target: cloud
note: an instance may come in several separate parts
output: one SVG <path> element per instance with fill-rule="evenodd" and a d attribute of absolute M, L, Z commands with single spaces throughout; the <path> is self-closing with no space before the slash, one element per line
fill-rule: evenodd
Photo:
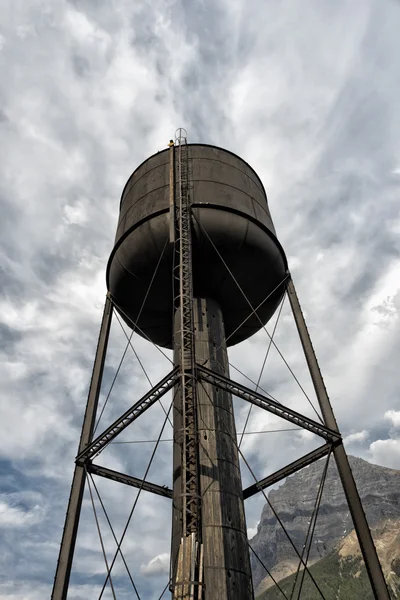
<path fill-rule="evenodd" d="M 26 527 L 30 525 L 39 523 L 43 518 L 41 509 L 38 505 L 34 506 L 28 511 L 16 506 L 11 506 L 0 497 L 0 527 L 7 527 L 11 528 L 16 527 Z"/>
<path fill-rule="evenodd" d="M 392 427 L 387 433 L 387 439 L 378 438 L 369 445 L 368 458 L 374 463 L 398 470 L 400 457 L 400 438 L 397 430 L 400 426 L 400 411 L 392 410 L 384 412 L 384 419 L 391 422 Z"/>
<path fill-rule="evenodd" d="M 363 430 L 363 431 L 352 433 L 346 436 L 343 440 L 344 444 L 348 444 L 364 442 L 368 439 L 369 433 L 367 430 Z"/>
<path fill-rule="evenodd" d="M 397 428 L 400 427 L 400 411 L 390 410 L 385 412 L 384 417 L 386 419 L 390 420 L 392 423 L 393 427 Z"/>
<path fill-rule="evenodd" d="M 250 541 L 256 534 L 257 532 L 257 526 L 255 527 L 248 527 L 247 530 L 247 536 Z"/>
<path fill-rule="evenodd" d="M 84 204 L 79 202 L 74 205 L 65 205 L 64 207 L 65 219 L 68 224 L 81 224 L 85 223 L 87 219 L 85 211 Z"/>
<path fill-rule="evenodd" d="M 36 582 L 34 587 L 24 582 L 14 582 L 8 581 L 0 583 L 0 597 L 7 598 L 7 600 L 40 600 L 48 595 L 50 591 L 48 586 L 40 583 Z M 83 596 L 81 596 L 82 600 L 83 600 Z"/>
<path fill-rule="evenodd" d="M 370 445 L 371 462 L 394 469 L 398 469 L 400 462 L 400 439 L 395 439 L 377 440 Z"/>
<path fill-rule="evenodd" d="M 357 6 L 349 0 L 332 3 L 312 0 L 306 4 L 242 1 L 167 2 L 163 0 L 113 3 L 33 0 L 29 3 L 16 3 L 2 14 L 0 75 L 7 84 L 0 92 L 0 136 L 4 157 L 0 166 L 0 265 L 2 284 L 0 299 L 0 377 L 2 381 L 0 487 L 3 552 L 0 558 L 1 598 L 34 600 L 50 596 L 105 294 L 105 266 L 113 244 L 121 191 L 130 172 L 149 155 L 165 147 L 177 127 L 185 126 L 192 142 L 214 143 L 238 153 L 256 169 L 265 184 L 276 229 L 286 251 L 341 432 L 357 453 L 381 464 L 398 466 L 398 443 L 390 430 L 398 426 L 399 285 L 399 237 L 398 184 L 400 125 L 397 101 L 400 84 L 399 5 L 369 0 Z M 166 575 L 170 540 L 170 502 L 142 493 L 122 547 L 144 600 L 159 596 L 157 573 Z M 303 387 L 303 393 L 276 351 L 272 348 L 260 385 L 283 403 L 314 418 L 317 404 L 293 321 L 286 303 L 274 339 Z M 291 426 L 259 409 L 252 409 L 247 432 L 271 431 L 244 436 L 241 449 L 259 478 L 315 447 L 321 441 L 308 433 L 275 430 Z M 85 496 L 71 585 L 72 597 L 89 598 L 103 584 L 104 564 L 89 499 Z M 150 388 L 149 383 L 128 349 L 99 427 L 107 425 Z M 154 446 L 148 443 L 110 445 L 98 461 L 141 478 Z M 122 532 L 138 491 L 98 478 L 97 485 L 117 536 Z M 269 339 L 262 331 L 244 345 L 230 349 L 230 361 L 256 383 Z M 100 405 L 105 401 L 127 342 L 117 322 L 113 322 Z M 164 416 L 157 405 L 120 437 L 124 441 L 156 439 Z M 159 381 L 171 365 L 145 341 L 135 335 L 133 342 L 152 382 Z M 171 484 L 171 443 L 164 442 L 148 477 L 163 484 Z M 250 533 L 258 522 L 265 499 L 260 495 L 245 501 Z M 116 545 L 101 509 L 97 504 L 108 557 L 112 557 Z M 249 407 L 237 401 L 237 431 L 242 430 Z M 115 567 L 122 597 L 129 587 L 119 560 Z M 243 464 L 243 484 L 253 484 L 252 476 Z M 252 385 L 232 367 L 230 376 Z"/>
<path fill-rule="evenodd" d="M 146 564 L 141 564 L 140 570 L 143 575 L 150 576 L 165 574 L 169 573 L 169 565 L 170 555 L 167 553 L 163 553 L 165 554 L 158 555 L 153 558 Z"/>

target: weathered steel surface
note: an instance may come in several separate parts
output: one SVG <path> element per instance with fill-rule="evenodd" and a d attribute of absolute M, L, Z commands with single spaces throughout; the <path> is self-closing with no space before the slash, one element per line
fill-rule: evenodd
<path fill-rule="evenodd" d="M 248 498 L 262 490 L 284 479 L 325 456 L 332 450 L 332 443 L 327 443 L 313 451 L 289 464 L 270 475 L 243 490 L 243 495 L 244 499 Z"/>
<path fill-rule="evenodd" d="M 168 498 L 172 498 L 172 490 L 165 486 L 163 486 L 134 477 L 99 465 L 88 462 L 86 466 L 89 473 L 93 474 L 127 485 L 161 496 Z"/>
<path fill-rule="evenodd" d="M 338 442 L 341 437 L 339 431 L 330 429 L 324 425 L 297 412 L 258 392 L 252 390 L 243 385 L 232 380 L 220 374 L 216 374 L 212 371 L 202 366 L 197 366 L 197 373 L 200 380 L 205 381 L 224 391 L 228 392 L 272 413 L 289 422 L 304 428 L 320 436 L 333 443 Z"/>
<path fill-rule="evenodd" d="M 287 268 L 285 254 L 276 238 L 268 207 L 265 191 L 259 178 L 247 163 L 232 153 L 217 147 L 190 143 L 188 147 L 191 164 L 191 183 L 190 200 L 194 217 L 192 234 L 194 294 L 198 297 L 214 297 L 223 312 L 227 338 L 252 312 L 245 298 L 214 249 L 215 245 L 253 306 L 258 306 L 283 279 Z M 123 316 L 130 325 L 136 321 L 156 265 L 165 245 L 164 256 L 137 324 L 156 344 L 172 348 L 171 316 L 172 312 L 171 281 L 173 254 L 170 238 L 171 181 L 178 185 L 177 164 L 174 178 L 171 173 L 171 150 L 165 150 L 154 155 L 137 168 L 126 184 L 122 197 L 115 247 L 109 261 L 107 272 L 107 285 L 117 305 L 125 312 Z M 260 328 L 259 320 L 253 315 L 228 339 L 228 345 L 233 345 L 247 338 Z M 259 308 L 259 316 L 264 324 L 274 312 L 283 292 L 283 285 Z"/>

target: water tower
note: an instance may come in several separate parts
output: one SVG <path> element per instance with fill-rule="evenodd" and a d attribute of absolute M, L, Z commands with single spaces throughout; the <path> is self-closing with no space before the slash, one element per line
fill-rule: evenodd
<path fill-rule="evenodd" d="M 168 148 L 150 157 L 134 171 L 123 190 L 115 244 L 107 266 L 107 296 L 52 595 L 53 600 L 66 599 L 86 476 L 91 473 L 172 498 L 171 566 L 169 586 L 174 600 L 253 600 L 253 592 L 244 507 L 244 499 L 330 453 L 334 453 L 375 596 L 381 600 L 390 599 L 376 552 L 290 275 L 284 251 L 276 236 L 262 182 L 250 166 L 230 151 L 204 144 L 188 144 L 185 131 L 180 129 Z M 227 348 L 249 338 L 269 321 L 286 292 L 289 299 L 323 417 L 323 423 L 312 420 L 273 400 L 230 379 Z M 136 332 L 160 347 L 173 349 L 174 363 L 170 373 L 101 434 L 94 439 L 93 431 L 113 309 Z M 242 490 L 232 396 L 237 396 L 321 437 L 325 442 L 321 447 L 247 489 Z M 101 467 L 92 460 L 124 429 L 169 391 L 173 389 L 173 457 L 171 489 Z"/>

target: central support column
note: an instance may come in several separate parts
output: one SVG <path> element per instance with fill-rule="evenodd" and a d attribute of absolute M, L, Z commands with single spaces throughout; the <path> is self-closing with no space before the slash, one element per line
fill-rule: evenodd
<path fill-rule="evenodd" d="M 200 503 L 201 519 L 201 540 L 203 545 L 202 576 L 204 584 L 203 600 L 253 600 L 253 593 L 249 552 L 237 444 L 236 432 L 231 395 L 208 384 L 197 382 L 197 417 Z M 194 299 L 195 361 L 223 375 L 229 376 L 228 360 L 222 311 L 212 299 Z M 181 469 L 181 421 L 181 402 L 178 389 L 174 405 L 174 494 L 173 499 L 172 570 L 178 561 L 178 550 L 182 534 Z M 179 336 L 175 336 L 175 361 L 179 360 Z M 179 322 L 179 313 L 175 318 L 175 331 Z"/>

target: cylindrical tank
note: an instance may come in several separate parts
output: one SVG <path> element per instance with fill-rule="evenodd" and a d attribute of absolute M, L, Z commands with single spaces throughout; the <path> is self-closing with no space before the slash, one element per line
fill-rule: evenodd
<path fill-rule="evenodd" d="M 264 187 L 254 170 L 237 155 L 218 147 L 201 144 L 189 144 L 190 199 L 193 213 L 193 273 L 194 297 L 213 298 L 220 306 L 224 319 L 228 347 L 246 339 L 260 329 L 260 320 L 265 324 L 274 312 L 284 291 L 283 281 L 287 268 L 285 254 L 277 239 L 269 211 Z M 170 170 L 170 151 L 166 149 L 150 157 L 134 171 L 123 190 L 115 246 L 109 260 L 107 270 L 107 286 L 125 321 L 131 326 L 136 323 L 141 331 L 158 345 L 172 349 L 173 311 L 172 277 L 173 247 L 169 242 Z M 253 314 L 249 302 L 257 311 L 258 317 Z M 265 298 L 279 286 L 265 303 Z"/>

